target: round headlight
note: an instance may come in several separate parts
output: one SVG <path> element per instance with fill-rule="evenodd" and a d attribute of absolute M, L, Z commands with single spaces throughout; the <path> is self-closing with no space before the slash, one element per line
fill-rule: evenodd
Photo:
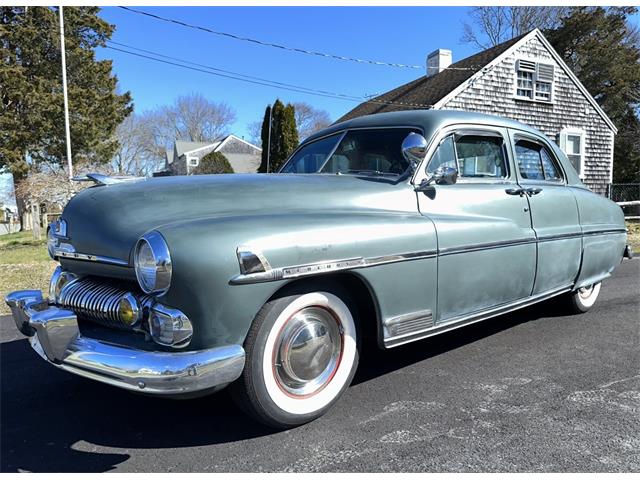
<path fill-rule="evenodd" d="M 137 242 L 134 253 L 134 262 L 136 277 L 141 288 L 145 293 L 152 294 L 162 294 L 166 292 L 170 286 L 172 270 L 170 254 L 166 242 L 159 232 L 152 231 L 142 236 Z"/>

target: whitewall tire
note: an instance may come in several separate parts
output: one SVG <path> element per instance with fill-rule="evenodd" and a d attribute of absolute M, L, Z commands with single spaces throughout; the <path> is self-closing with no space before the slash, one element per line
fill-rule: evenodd
<path fill-rule="evenodd" d="M 569 305 L 573 312 L 578 313 L 585 313 L 594 305 L 598 297 L 601 287 L 601 283 L 597 283 L 592 285 L 583 287 L 569 294 Z"/>
<path fill-rule="evenodd" d="M 358 364 L 359 337 L 354 316 L 354 306 L 346 293 L 334 288 L 324 288 L 274 299 L 265 304 L 255 319 L 245 341 L 246 362 L 243 374 L 239 380 L 232 385 L 232 394 L 242 408 L 259 421 L 273 427 L 286 428 L 306 423 L 322 415 L 335 403 L 350 384 Z"/>

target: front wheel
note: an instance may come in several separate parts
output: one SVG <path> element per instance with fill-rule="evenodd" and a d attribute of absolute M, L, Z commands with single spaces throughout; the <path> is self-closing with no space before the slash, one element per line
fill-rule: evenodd
<path fill-rule="evenodd" d="M 353 307 L 346 294 L 324 291 L 316 291 L 273 299 L 265 304 L 256 317 L 245 341 L 246 362 L 243 374 L 231 387 L 232 395 L 242 409 L 264 424 L 278 428 L 288 428 L 308 422 L 322 415 L 335 403 L 350 384 L 358 364 L 358 336 L 352 311 Z"/>
<path fill-rule="evenodd" d="M 580 288 L 579 289 L 568 294 L 568 303 L 573 313 L 585 313 L 595 304 L 601 288 L 601 283 L 598 283 Z"/>

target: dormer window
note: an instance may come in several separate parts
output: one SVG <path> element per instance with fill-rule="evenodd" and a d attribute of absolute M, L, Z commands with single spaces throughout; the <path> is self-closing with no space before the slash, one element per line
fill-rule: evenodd
<path fill-rule="evenodd" d="M 516 63 L 516 98 L 545 102 L 552 102 L 552 89 L 554 74 L 554 65 L 541 63 L 529 60 L 518 59 Z"/>

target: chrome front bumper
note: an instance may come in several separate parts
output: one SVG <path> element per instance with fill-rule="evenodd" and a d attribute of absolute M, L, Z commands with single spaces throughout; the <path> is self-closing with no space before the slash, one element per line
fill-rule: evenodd
<path fill-rule="evenodd" d="M 43 359 L 64 370 L 92 379 L 130 390 L 159 395 L 180 395 L 224 386 L 240 376 L 244 367 L 245 353 L 241 346 L 233 345 L 198 351 L 164 352 L 151 352 L 119 346 L 82 336 L 79 331 L 77 317 L 73 311 L 51 306 L 38 289 L 12 292 L 4 299 L 12 311 L 13 318 L 19 331 L 28 337 L 32 347 Z"/>

